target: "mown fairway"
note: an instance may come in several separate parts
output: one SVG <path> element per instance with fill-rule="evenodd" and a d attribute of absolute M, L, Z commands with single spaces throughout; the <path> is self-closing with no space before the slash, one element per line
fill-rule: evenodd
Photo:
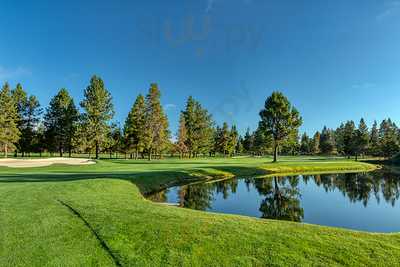
<path fill-rule="evenodd" d="M 220 215 L 183 209 L 152 203 L 144 199 L 141 194 L 169 185 L 194 180 L 227 176 L 265 175 L 272 171 L 289 173 L 298 171 L 309 172 L 367 170 L 374 167 L 367 164 L 341 160 L 302 158 L 285 158 L 280 164 L 271 164 L 269 159 L 240 158 L 234 159 L 163 160 L 154 162 L 117 160 L 113 161 L 101 161 L 91 166 L 53 166 L 44 168 L 24 169 L 0 168 L 0 266 L 153 266 L 161 265 L 212 266 L 257 265 L 262 266 L 271 264 L 288 265 L 314 264 L 319 265 L 397 265 L 400 257 L 400 234 L 372 234 L 308 225 L 277 221 L 264 220 L 228 215 Z"/>

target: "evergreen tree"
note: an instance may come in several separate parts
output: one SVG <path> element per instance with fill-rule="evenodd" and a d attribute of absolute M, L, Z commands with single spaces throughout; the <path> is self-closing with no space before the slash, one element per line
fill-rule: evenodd
<path fill-rule="evenodd" d="M 188 149 L 186 145 L 187 139 L 187 133 L 185 117 L 183 113 L 181 112 L 180 114 L 179 127 L 177 135 L 177 139 L 176 146 L 178 153 L 179 151 L 180 158 L 183 158 L 184 156 L 188 151 Z"/>
<path fill-rule="evenodd" d="M 210 152 L 213 148 L 213 141 L 214 133 L 212 117 L 211 116 L 206 109 L 203 108 L 200 103 L 190 96 L 187 101 L 186 107 L 183 113 L 185 117 L 186 126 L 187 132 L 187 142 L 186 144 L 188 148 L 190 157 L 196 157 L 200 153 L 206 153 Z"/>
<path fill-rule="evenodd" d="M 144 136 L 145 137 L 144 142 L 146 150 L 148 154 L 148 159 L 151 160 L 153 153 L 161 153 L 168 143 L 169 135 L 168 125 L 168 121 L 160 102 L 160 92 L 158 88 L 157 84 L 151 84 L 148 95 L 146 97 L 145 127 Z"/>
<path fill-rule="evenodd" d="M 228 152 L 229 155 L 231 156 L 236 154 L 236 150 L 239 140 L 239 134 L 235 125 L 234 124 L 231 128 L 229 135 Z"/>
<path fill-rule="evenodd" d="M 230 153 L 230 149 L 231 135 L 228 124 L 225 122 L 224 122 L 222 127 L 221 128 L 217 127 L 216 136 L 216 151 L 224 155 L 225 156 Z"/>
<path fill-rule="evenodd" d="M 370 155 L 374 156 L 378 156 L 380 151 L 379 136 L 379 132 L 378 125 L 377 121 L 374 121 L 373 125 L 370 132 L 369 148 L 368 150 Z"/>
<path fill-rule="evenodd" d="M 95 155 L 96 159 L 99 159 L 99 155 L 100 149 L 103 144 L 106 140 L 108 134 L 110 130 L 110 126 L 109 121 L 113 118 L 114 114 L 114 107 L 113 107 L 111 94 L 109 92 L 105 87 L 103 80 L 100 77 L 94 76 L 91 78 L 90 85 L 84 90 L 84 99 L 81 103 L 81 107 L 86 111 L 83 115 L 84 121 L 86 125 L 87 135 L 94 144 L 95 150 Z"/>
<path fill-rule="evenodd" d="M 321 153 L 326 155 L 330 154 L 334 154 L 336 151 L 334 135 L 333 131 L 325 126 L 322 131 L 321 133 L 320 142 L 320 147 Z"/>
<path fill-rule="evenodd" d="M 8 156 L 8 152 L 14 148 L 20 137 L 20 132 L 18 128 L 18 124 L 19 118 L 16 103 L 13 98 L 11 92 L 10 88 L 8 83 L 5 83 L 0 92 L 0 145 L 2 146 L 5 158 Z"/>
<path fill-rule="evenodd" d="M 72 140 L 74 136 L 79 118 L 79 113 L 72 98 L 69 94 L 67 90 L 63 88 L 52 98 L 44 116 L 45 136 L 48 149 L 52 152 L 58 151 L 62 158 L 65 151 L 68 151 L 70 157 L 72 153 L 73 144 Z"/>
<path fill-rule="evenodd" d="M 390 120 L 392 119 L 388 119 L 382 121 L 379 131 L 380 139 L 380 147 L 381 155 L 387 158 L 389 158 L 393 156 L 398 153 L 399 153 L 400 149 L 400 147 L 398 137 L 398 131 L 397 126 Z"/>
<path fill-rule="evenodd" d="M 25 91 L 20 83 L 18 83 L 15 89 L 11 91 L 12 97 L 15 103 L 17 110 L 18 117 L 17 126 L 21 134 L 19 141 L 15 144 L 16 150 L 15 149 L 15 154 L 16 156 L 18 152 L 22 152 L 24 157 L 24 148 L 22 143 L 23 137 L 21 137 L 23 133 L 24 123 L 24 115 L 26 108 L 28 100 L 28 97 L 26 91 Z"/>
<path fill-rule="evenodd" d="M 288 154 L 290 155 L 294 155 L 299 152 L 300 148 L 299 138 L 298 129 L 295 129 L 290 133 L 286 139 L 282 142 L 281 146 L 282 148 L 281 149 L 282 153 Z"/>
<path fill-rule="evenodd" d="M 300 148 L 300 152 L 301 154 L 308 155 L 312 153 L 312 141 L 307 134 L 308 133 L 304 133 L 301 138 Z"/>
<path fill-rule="evenodd" d="M 244 140 L 242 136 L 239 135 L 238 141 L 235 149 L 236 153 L 237 154 L 241 155 L 243 153 L 244 149 L 243 144 L 243 140 Z"/>
<path fill-rule="evenodd" d="M 299 113 L 296 108 L 292 106 L 287 98 L 280 92 L 273 92 L 271 96 L 267 99 L 265 103 L 265 107 L 260 113 L 261 120 L 260 125 L 260 129 L 268 135 L 272 136 L 274 143 L 274 162 L 277 162 L 278 153 L 279 147 L 283 141 L 291 135 L 295 131 L 300 127 L 302 123 L 302 119 Z"/>
<path fill-rule="evenodd" d="M 40 116 L 42 113 L 39 102 L 36 97 L 32 95 L 28 99 L 22 115 L 22 123 L 20 123 L 20 127 L 21 137 L 19 141 L 19 147 L 23 157 L 27 153 L 33 152 L 34 146 L 34 141 L 36 137 L 36 130 L 38 126 L 40 120 Z"/>
<path fill-rule="evenodd" d="M 40 122 L 37 127 L 35 134 L 35 136 L 33 142 L 33 149 L 34 151 L 39 153 L 41 157 L 46 148 L 45 129 L 44 124 Z"/>
<path fill-rule="evenodd" d="M 125 122 L 124 131 L 126 150 L 131 154 L 133 150 L 135 154 L 135 159 L 139 158 L 138 157 L 139 153 L 143 153 L 143 151 L 145 144 L 145 121 L 146 111 L 145 98 L 140 94 L 137 98 Z"/>
<path fill-rule="evenodd" d="M 321 154 L 320 144 L 321 134 L 317 131 L 314 135 L 312 140 L 312 144 L 311 149 L 312 147 L 311 153 L 315 155 L 319 154 L 320 152 Z"/>
<path fill-rule="evenodd" d="M 256 131 L 253 134 L 252 151 L 257 155 L 262 156 L 267 153 L 270 153 L 273 146 L 273 139 L 271 135 L 270 134 L 259 127 L 258 127 Z"/>
<path fill-rule="evenodd" d="M 252 134 L 251 135 L 250 130 L 251 129 L 247 128 L 245 135 L 243 139 L 243 148 L 244 152 L 249 153 L 251 152 L 252 145 L 253 141 Z"/>
<path fill-rule="evenodd" d="M 358 159 L 358 155 L 364 154 L 367 150 L 369 142 L 370 137 L 368 128 L 363 118 L 362 120 L 361 118 L 358 128 L 355 132 L 353 140 L 352 145 L 356 160 Z"/>
<path fill-rule="evenodd" d="M 116 158 L 118 158 L 118 152 L 120 152 L 122 147 L 123 141 L 123 137 L 121 128 L 119 127 L 117 123 L 113 123 L 111 126 L 111 130 L 108 134 L 108 138 L 107 139 L 104 146 L 109 153 L 109 158 L 111 159 L 112 158 L 114 153 L 116 154 Z"/>

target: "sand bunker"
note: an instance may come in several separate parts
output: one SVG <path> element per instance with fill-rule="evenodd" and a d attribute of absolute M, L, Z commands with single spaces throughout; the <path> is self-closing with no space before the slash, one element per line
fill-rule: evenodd
<path fill-rule="evenodd" d="M 95 164 L 95 161 L 89 159 L 73 158 L 48 158 L 44 159 L 0 159 L 0 167 L 23 168 L 38 167 L 42 167 L 49 166 L 53 164 L 79 165 L 86 165 Z"/>

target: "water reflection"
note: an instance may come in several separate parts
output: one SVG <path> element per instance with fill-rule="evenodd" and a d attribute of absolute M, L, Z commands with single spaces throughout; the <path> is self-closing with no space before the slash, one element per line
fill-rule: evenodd
<path fill-rule="evenodd" d="M 392 173 L 378 172 L 361 173 L 310 175 L 303 175 L 286 177 L 234 179 L 208 183 L 203 183 L 172 188 L 155 194 L 149 198 L 154 201 L 167 202 L 176 202 L 182 207 L 200 210 L 207 210 L 247 215 L 270 219 L 275 219 L 299 222 L 304 221 L 305 211 L 319 205 L 318 201 L 303 201 L 303 195 L 307 193 L 308 199 L 319 199 L 326 198 L 325 203 L 329 202 L 326 208 L 319 208 L 318 216 L 310 216 L 307 222 L 314 223 L 314 217 L 318 219 L 323 216 L 328 217 L 330 210 L 350 209 L 354 208 L 351 204 L 359 204 L 366 209 L 373 202 L 375 212 L 376 206 L 384 203 L 388 206 L 395 207 L 400 196 L 400 177 Z M 352 209 L 347 213 L 352 215 Z M 333 197 L 338 200 L 334 202 Z"/>

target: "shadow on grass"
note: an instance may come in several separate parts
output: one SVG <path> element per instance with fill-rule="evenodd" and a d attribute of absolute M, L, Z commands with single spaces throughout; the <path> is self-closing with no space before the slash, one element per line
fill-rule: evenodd
<path fill-rule="evenodd" d="M 207 180 L 224 177 L 232 177 L 243 176 L 241 177 L 255 176 L 267 174 L 267 171 L 259 168 L 238 166 L 201 166 L 187 169 L 163 170 L 127 171 L 105 172 L 98 171 L 90 172 L 61 172 L 56 170 L 52 171 L 47 169 L 46 171 L 34 173 L 8 173 L 0 174 L 0 183 L 25 183 L 48 182 L 64 182 L 93 179 L 117 179 L 130 181 L 137 186 L 144 195 L 149 192 L 156 191 L 172 186 L 179 185 L 196 181 Z"/>

